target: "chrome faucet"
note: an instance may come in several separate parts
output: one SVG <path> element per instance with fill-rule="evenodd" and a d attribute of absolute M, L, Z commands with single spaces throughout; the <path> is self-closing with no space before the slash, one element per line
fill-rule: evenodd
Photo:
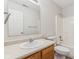
<path fill-rule="evenodd" d="M 32 41 L 33 43 L 33 39 L 29 39 L 30 44 Z"/>

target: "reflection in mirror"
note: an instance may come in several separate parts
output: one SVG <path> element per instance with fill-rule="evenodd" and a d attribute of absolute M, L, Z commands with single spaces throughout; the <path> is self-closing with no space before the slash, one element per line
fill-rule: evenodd
<path fill-rule="evenodd" d="M 32 1 L 24 0 L 25 1 L 21 0 L 23 1 L 19 0 L 8 0 L 8 13 L 10 13 L 10 15 L 8 19 L 8 23 L 7 21 L 8 25 L 7 24 L 8 28 L 8 36 L 12 36 L 21 35 L 27 35 L 36 34 L 40 33 L 40 10 L 39 5 L 37 5 L 31 2 Z"/>

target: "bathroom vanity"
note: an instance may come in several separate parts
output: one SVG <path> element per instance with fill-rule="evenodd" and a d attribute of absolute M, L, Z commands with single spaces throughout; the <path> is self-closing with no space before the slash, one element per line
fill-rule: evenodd
<path fill-rule="evenodd" d="M 19 45 L 17 42 L 17 44 L 5 46 L 5 51 L 4 49 L 5 57 L 4 59 L 54 59 L 54 44 L 55 42 L 49 40 L 41 39 L 40 38 L 40 42 L 43 41 L 43 44 L 38 47 L 30 48 L 23 48 L 21 45 L 24 43 L 19 43 Z M 23 42 L 25 43 L 27 42 Z M 36 40 L 36 42 L 37 42 L 37 41 Z"/>
<path fill-rule="evenodd" d="M 41 50 L 42 51 L 39 51 L 27 57 L 21 58 L 24 59 L 54 59 L 54 45 L 50 46 Z"/>

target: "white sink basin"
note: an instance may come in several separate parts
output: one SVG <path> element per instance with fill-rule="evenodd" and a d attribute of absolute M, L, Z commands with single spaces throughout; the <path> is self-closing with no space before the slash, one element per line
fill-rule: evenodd
<path fill-rule="evenodd" d="M 44 44 L 44 41 L 42 40 L 35 40 L 31 42 L 26 42 L 21 44 L 21 46 L 20 44 L 21 48 L 27 48 L 30 49 L 28 48 L 32 49 L 40 46 Z"/>

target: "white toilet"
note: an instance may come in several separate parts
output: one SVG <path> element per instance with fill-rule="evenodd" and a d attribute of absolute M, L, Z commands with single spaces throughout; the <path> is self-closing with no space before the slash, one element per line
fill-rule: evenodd
<path fill-rule="evenodd" d="M 68 56 L 70 52 L 70 49 L 66 47 L 62 46 L 56 46 L 55 49 L 56 53 L 60 56 L 56 59 L 66 59 L 66 56 Z"/>
<path fill-rule="evenodd" d="M 70 49 L 66 47 L 62 46 L 56 46 L 55 49 L 55 51 L 59 54 L 66 56 L 69 55 Z"/>
<path fill-rule="evenodd" d="M 55 50 L 56 54 L 57 57 L 54 59 L 66 59 L 66 56 L 68 56 L 70 52 L 70 49 L 66 47 L 59 45 L 60 46 L 55 46 Z M 46 38 L 49 40 L 51 40 L 56 42 L 56 36 L 51 36 Z"/>

